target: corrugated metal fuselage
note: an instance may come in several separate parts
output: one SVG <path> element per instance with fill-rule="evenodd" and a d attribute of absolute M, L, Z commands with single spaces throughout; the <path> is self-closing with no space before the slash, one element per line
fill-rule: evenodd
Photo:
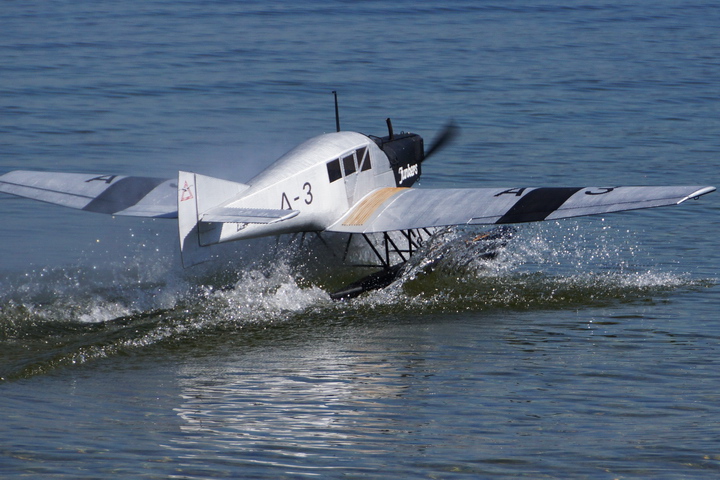
<path fill-rule="evenodd" d="M 356 132 L 337 132 L 314 137 L 290 151 L 248 183 L 249 188 L 240 195 L 226 202 L 220 207 L 235 208 L 268 208 L 300 211 L 296 217 L 278 223 L 261 225 L 257 224 L 234 223 L 216 224 L 212 234 L 207 227 L 201 237 L 201 243 L 217 243 L 263 236 L 309 231 L 321 231 L 331 225 L 367 194 L 379 188 L 400 186 L 405 182 L 409 187 L 419 176 L 421 158 L 409 157 L 402 164 L 392 165 L 389 158 L 379 145 L 383 145 L 383 139 L 375 139 Z"/>

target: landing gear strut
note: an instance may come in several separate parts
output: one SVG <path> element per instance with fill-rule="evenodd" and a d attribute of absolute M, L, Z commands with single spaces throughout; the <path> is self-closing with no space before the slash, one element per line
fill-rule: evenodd
<path fill-rule="evenodd" d="M 407 262 L 422 246 L 432 234 L 428 229 L 399 230 L 403 238 L 394 238 L 387 232 L 383 232 L 380 246 L 378 247 L 367 234 L 360 234 L 374 254 L 378 263 L 368 264 L 356 264 L 352 266 L 365 267 L 379 267 L 383 269 L 346 286 L 339 290 L 330 294 L 332 299 L 339 300 L 353 298 L 367 291 L 384 288 L 391 284 L 402 272 Z M 346 245 L 344 259 L 346 261 L 353 235 L 351 234 Z"/>
<path fill-rule="evenodd" d="M 402 275 L 409 259 L 424 246 L 433 233 L 427 229 L 399 230 L 400 235 L 391 236 L 388 232 L 383 233 L 379 245 L 371 240 L 366 234 L 361 234 L 375 256 L 378 263 L 354 265 L 362 267 L 378 267 L 382 269 L 330 294 L 332 299 L 337 300 L 353 298 L 367 291 L 384 288 L 391 284 Z M 476 257 L 488 260 L 496 257 L 499 250 L 503 248 L 516 232 L 516 228 L 509 226 L 501 226 L 463 241 L 464 245 L 473 246 L 473 253 Z M 431 248 L 432 252 L 427 259 L 423 259 L 423 270 L 430 270 L 444 257 L 453 244 L 450 244 L 438 249 Z M 351 235 L 346 246 L 343 260 L 347 260 L 347 256 L 352 239 Z"/>

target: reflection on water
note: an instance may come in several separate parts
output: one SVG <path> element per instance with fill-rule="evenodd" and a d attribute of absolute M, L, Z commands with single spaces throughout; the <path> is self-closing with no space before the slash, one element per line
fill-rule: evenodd
<path fill-rule="evenodd" d="M 403 398 L 419 377 L 428 377 L 422 358 L 415 352 L 384 352 L 373 346 L 373 335 L 347 331 L 338 333 L 346 338 L 313 341 L 283 348 L 254 349 L 246 355 L 234 354 L 230 360 L 220 365 L 185 366 L 180 374 L 182 404 L 176 410 L 184 422 L 182 438 L 172 444 L 171 449 L 186 459 L 205 466 L 209 462 L 273 466 L 290 475 L 303 473 L 307 468 L 316 474 L 327 468 L 338 468 L 358 474 L 366 470 L 378 468 L 370 460 L 374 453 L 380 454 L 379 464 L 386 460 L 389 452 L 397 449 L 408 450 L 407 444 L 393 447 L 395 440 L 421 428 L 405 410 L 411 407 Z M 387 355 L 407 358 L 402 364 L 387 359 Z M 360 464 L 352 462 L 358 455 L 366 459 Z M 398 455 L 412 455 L 413 451 L 396 451 Z M 388 347 L 387 339 L 378 339 L 384 347 Z M 348 459 L 338 463 L 339 456 Z"/>

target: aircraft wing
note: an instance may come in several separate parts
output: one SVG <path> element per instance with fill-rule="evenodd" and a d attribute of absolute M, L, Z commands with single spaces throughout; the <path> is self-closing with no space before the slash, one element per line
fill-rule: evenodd
<path fill-rule="evenodd" d="M 502 224 L 531 222 L 679 204 L 687 200 L 715 191 L 714 187 L 691 186 L 631 187 L 512 188 L 430 189 L 384 188 L 373 191 L 362 199 L 327 230 L 335 232 L 356 233 L 369 233 L 453 225 Z"/>
<path fill-rule="evenodd" d="M 170 180 L 147 177 L 24 171 L 19 170 L 0 175 L 0 192 L 87 211 L 116 215 L 167 218 L 177 218 L 177 180 Z"/>

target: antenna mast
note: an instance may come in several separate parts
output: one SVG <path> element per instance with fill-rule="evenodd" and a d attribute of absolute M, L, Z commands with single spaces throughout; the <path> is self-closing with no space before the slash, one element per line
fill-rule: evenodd
<path fill-rule="evenodd" d="M 340 132 L 340 124 L 339 115 L 338 104 L 337 91 L 332 91 L 332 92 L 334 96 L 335 109 L 336 129 L 337 132 Z"/>

